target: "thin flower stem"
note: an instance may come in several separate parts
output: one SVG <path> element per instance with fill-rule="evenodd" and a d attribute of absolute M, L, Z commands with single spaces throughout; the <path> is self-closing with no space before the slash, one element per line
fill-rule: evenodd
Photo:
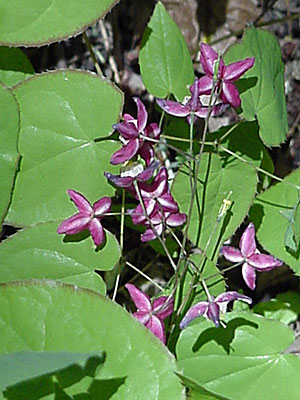
<path fill-rule="evenodd" d="M 227 136 L 231 134 L 231 132 L 235 130 L 243 121 L 244 123 L 244 120 L 241 120 L 239 121 L 230 128 L 218 141 L 218 143 L 221 143 Z"/>
<path fill-rule="evenodd" d="M 212 301 L 212 296 L 210 294 L 204 279 L 200 279 L 202 285 L 207 297 L 209 301 Z"/>
<path fill-rule="evenodd" d="M 88 38 L 86 32 L 84 32 L 83 31 L 82 36 L 90 54 L 94 64 L 97 74 L 101 76 L 104 76 L 100 66 L 95 55 L 95 53 L 89 39 Z"/>
<path fill-rule="evenodd" d="M 126 265 L 127 265 L 135 271 L 137 272 L 147 280 L 153 284 L 155 286 L 161 291 L 163 291 L 163 288 L 156 282 L 146 274 L 142 271 L 140 270 L 132 264 L 130 262 L 126 261 Z"/>
<path fill-rule="evenodd" d="M 241 265 L 244 262 L 240 262 L 235 264 L 229 267 L 225 268 L 222 270 L 221 270 L 217 273 L 211 275 L 205 278 L 205 281 L 209 281 L 209 280 L 214 278 L 220 275 L 223 275 L 224 273 L 229 271 Z"/>
<path fill-rule="evenodd" d="M 121 212 L 120 231 L 120 243 L 121 253 L 121 257 L 123 257 L 124 249 L 124 235 L 125 215 L 125 197 L 126 193 L 124 188 L 122 191 L 122 199 Z M 112 298 L 112 301 L 116 301 L 115 300 L 118 290 L 119 284 L 121 271 L 119 271 L 117 276 L 116 278 L 114 290 Z"/>
<path fill-rule="evenodd" d="M 176 271 L 176 265 L 174 262 L 164 241 L 157 232 L 156 229 L 148 215 L 145 207 L 143 199 L 141 195 L 137 181 L 134 181 L 134 186 L 140 203 L 143 210 L 144 215 L 146 218 L 152 230 L 155 234 L 156 236 L 159 240 L 174 270 Z"/>

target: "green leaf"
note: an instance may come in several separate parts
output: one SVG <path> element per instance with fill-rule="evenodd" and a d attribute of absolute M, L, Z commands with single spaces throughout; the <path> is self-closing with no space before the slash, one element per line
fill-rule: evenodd
<path fill-rule="evenodd" d="M 183 375 L 199 385 L 199 387 L 233 400 L 269 400 L 281 398 L 287 398 L 291 400 L 298 400 L 300 389 L 299 375 L 300 371 L 300 358 L 294 355 L 281 353 L 294 341 L 294 334 L 289 328 L 277 321 L 271 320 L 246 312 L 231 312 L 226 315 L 225 320 L 227 324 L 226 328 L 216 328 L 211 321 L 195 321 L 187 328 L 183 330 L 178 342 L 177 348 L 178 364 L 183 370 Z"/>
<path fill-rule="evenodd" d="M 81 370 L 83 375 L 90 374 L 89 367 L 93 362 L 94 369 L 99 365 L 104 363 L 105 358 L 103 352 L 83 353 L 59 352 L 35 352 L 29 351 L 7 354 L 0 354 L 0 368 L 1 372 L 0 379 L 0 392 L 3 392 L 4 389 L 8 387 L 30 379 L 47 375 L 53 375 L 60 371 L 68 369 L 68 374 L 74 373 L 74 369 L 69 368 L 75 366 Z"/>
<path fill-rule="evenodd" d="M 30 77 L 34 72 L 33 68 L 29 60 L 22 50 L 16 48 L 0 47 L 0 79 L 6 86 L 11 87 L 16 84 L 28 77 Z"/>
<path fill-rule="evenodd" d="M 0 83 L 0 107 L 1 111 L 0 116 L 0 169 L 1 173 L 0 188 L 1 195 L 0 198 L 0 225 L 1 225 L 7 211 L 11 197 L 11 193 L 13 186 L 15 173 L 17 168 L 18 156 L 17 145 L 19 130 L 19 109 L 15 98 L 11 91 Z"/>
<path fill-rule="evenodd" d="M 185 41 L 180 31 L 165 9 L 162 3 L 158 2 L 155 7 L 154 12 L 146 29 L 143 36 L 139 58 L 142 78 L 147 90 L 156 97 L 164 98 L 171 94 L 175 96 L 177 100 L 183 100 L 184 96 L 190 94 L 186 86 L 192 84 L 194 80 L 194 73 L 191 58 Z"/>
<path fill-rule="evenodd" d="M 72 189 L 79 191 L 92 203 L 96 201 L 103 196 L 113 196 L 114 190 L 103 175 L 104 171 L 112 171 L 110 160 L 111 155 L 120 145 L 116 142 L 101 140 L 112 131 L 112 126 L 118 119 L 122 104 L 122 95 L 114 86 L 93 74 L 76 71 L 60 71 L 36 76 L 19 84 L 14 91 L 20 106 L 21 120 L 21 129 L 19 143 L 19 149 L 22 156 L 20 171 L 17 176 L 11 207 L 6 220 L 16 226 L 25 226 L 50 221 L 62 220 L 74 213 L 74 206 L 67 195 L 65 190 Z"/>
<path fill-rule="evenodd" d="M 106 241 L 97 252 L 90 236 L 84 234 L 73 236 L 65 237 L 55 233 L 60 221 L 53 222 L 41 224 L 27 228 L 10 237 L 0 245 L 0 282 L 7 282 L 16 280 L 37 279 L 50 279 L 72 284 L 99 292 L 105 294 L 106 290 L 105 285 L 100 275 L 93 271 L 106 271 L 112 269 L 117 262 L 120 256 L 120 249 L 117 241 L 113 235 L 106 231 Z"/>
<path fill-rule="evenodd" d="M 253 311 L 258 314 L 265 316 L 267 318 L 277 320 L 287 325 L 294 322 L 298 319 L 298 314 L 291 309 L 290 305 L 284 302 L 280 301 L 276 299 L 272 299 L 266 302 L 262 302 L 254 306 Z"/>
<path fill-rule="evenodd" d="M 248 164 L 227 156 L 223 166 L 221 158 L 217 154 L 211 153 L 210 154 L 204 153 L 201 159 L 197 185 L 198 196 L 196 196 L 188 235 L 191 241 L 203 250 L 207 247 L 207 243 L 209 242 L 207 253 L 211 260 L 215 260 L 218 256 L 218 250 L 222 243 L 232 235 L 243 220 L 247 214 L 255 194 L 257 182 L 257 176 L 254 168 Z M 188 213 L 191 193 L 188 167 L 184 165 L 177 174 L 172 189 L 172 193 L 178 202 L 181 212 Z M 219 212 L 224 200 L 228 198 L 230 191 L 231 194 L 229 198 L 232 202 L 232 206 L 220 222 L 217 221 Z"/>
<path fill-rule="evenodd" d="M 287 122 L 287 115 L 284 90 L 284 67 L 281 58 L 281 51 L 274 34 L 264 30 L 251 27 L 246 29 L 241 42 L 230 47 L 225 56 L 226 65 L 227 64 L 249 57 L 255 57 L 255 63 L 253 67 L 246 72 L 237 84 L 238 89 L 241 94 L 242 106 L 241 116 L 249 121 L 257 120 L 259 125 L 261 140 L 268 146 L 273 146 L 278 145 L 284 141 L 288 129 Z"/>
<path fill-rule="evenodd" d="M 21 2 L 18 0 L 11 0 L 8 2 L 2 2 L 1 6 L 0 39 L 0 44 L 4 45 L 19 46 L 39 46 L 47 44 L 74 36 L 83 31 L 90 25 L 94 24 L 112 8 L 117 0 L 87 0 L 80 2 L 73 0 L 56 1 L 50 0 L 29 0 L 25 2 Z"/>
<path fill-rule="evenodd" d="M 283 261 L 293 269 L 298 274 L 300 273 L 299 254 L 299 247 L 295 253 L 287 247 L 285 243 L 285 235 L 290 223 L 283 213 L 294 208 L 298 201 L 299 197 L 299 191 L 297 187 L 300 180 L 300 168 L 289 175 L 281 182 L 273 186 L 260 195 L 256 197 L 255 201 L 250 211 L 250 219 L 254 222 L 256 229 L 258 241 L 269 253 Z"/>
<path fill-rule="evenodd" d="M 103 380 L 121 377 L 126 377 L 125 383 L 119 387 L 114 399 L 126 400 L 139 399 L 156 400 L 183 399 L 182 387 L 178 378 L 174 373 L 175 368 L 175 360 L 164 345 L 148 330 L 121 307 L 115 303 L 91 291 L 51 281 L 43 282 L 34 281 L 30 282 L 18 282 L 0 285 L 0 353 L 15 352 L 24 350 L 49 351 L 96 352 L 104 348 L 108 358 L 96 378 Z"/>

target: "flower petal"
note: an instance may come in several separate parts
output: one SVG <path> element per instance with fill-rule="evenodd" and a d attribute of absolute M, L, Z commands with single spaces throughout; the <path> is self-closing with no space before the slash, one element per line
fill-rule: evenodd
<path fill-rule="evenodd" d="M 133 99 L 135 102 L 137 106 L 137 128 L 139 132 L 145 131 L 144 130 L 146 126 L 148 115 L 145 107 L 143 103 L 138 97 L 134 97 Z"/>
<path fill-rule="evenodd" d="M 213 80 L 211 77 L 207 76 L 202 76 L 198 81 L 198 87 L 199 95 L 206 94 L 210 94 L 213 86 Z"/>
<path fill-rule="evenodd" d="M 145 129 L 145 135 L 151 138 L 155 138 L 156 139 L 160 136 L 160 132 L 161 132 L 158 124 L 156 123 L 150 123 Z"/>
<path fill-rule="evenodd" d="M 210 46 L 204 43 L 201 43 L 200 48 L 200 52 L 201 54 L 200 59 L 200 63 L 202 66 L 204 71 L 208 76 L 213 77 L 214 75 L 214 63 L 217 61 L 218 57 L 218 53 Z"/>
<path fill-rule="evenodd" d="M 265 271 L 269 271 L 283 264 L 282 262 L 271 255 L 261 254 L 252 254 L 247 260 L 249 264 L 257 270 L 262 272 Z"/>
<path fill-rule="evenodd" d="M 236 62 L 232 63 L 225 67 L 225 72 L 223 78 L 224 80 L 229 81 L 235 81 L 239 79 L 244 73 L 254 65 L 255 59 L 254 57 L 250 57 L 252 58 L 247 58 L 243 60 Z"/>
<path fill-rule="evenodd" d="M 113 125 L 113 128 L 119 132 L 125 139 L 131 140 L 137 138 L 139 135 L 139 133 L 137 129 L 134 124 L 135 123 L 129 122 L 124 122 L 120 123 Z"/>
<path fill-rule="evenodd" d="M 229 291 L 219 295 L 215 298 L 215 302 L 217 303 L 234 301 L 236 300 L 240 300 L 250 304 L 252 303 L 252 299 L 250 297 L 237 293 L 239 292 L 233 291 Z"/>
<path fill-rule="evenodd" d="M 146 163 L 147 167 L 150 164 L 154 157 L 155 152 L 154 154 L 153 144 L 145 142 L 139 147 L 138 153 Z"/>
<path fill-rule="evenodd" d="M 220 99 L 226 104 L 230 104 L 233 108 L 237 108 L 241 106 L 241 101 L 238 90 L 234 84 L 229 82 L 223 82 L 222 86 L 222 90 L 220 94 Z"/>
<path fill-rule="evenodd" d="M 160 162 L 158 161 L 152 161 L 147 168 L 136 177 L 137 180 L 141 182 L 147 181 L 148 180 L 152 177 L 155 170 L 160 164 Z"/>
<path fill-rule="evenodd" d="M 97 247 L 105 240 L 105 234 L 103 228 L 99 219 L 95 218 L 93 218 L 88 227 L 89 230 L 91 234 L 92 238 L 94 242 Z"/>
<path fill-rule="evenodd" d="M 93 206 L 94 214 L 97 217 L 99 217 L 110 211 L 112 202 L 112 199 L 109 197 L 104 197 L 95 202 Z"/>
<path fill-rule="evenodd" d="M 90 214 L 90 216 L 93 212 L 92 208 L 90 204 L 86 198 L 80 193 L 74 190 L 69 189 L 67 192 L 70 197 L 75 204 L 79 211 L 86 214 Z"/>
<path fill-rule="evenodd" d="M 215 117 L 213 116 L 217 116 L 220 114 L 226 109 L 226 105 L 222 103 L 220 103 L 212 107 L 210 116 Z M 209 108 L 206 106 L 200 106 L 195 113 L 196 116 L 200 118 L 206 118 L 206 117 L 208 114 Z"/>
<path fill-rule="evenodd" d="M 189 115 L 190 111 L 188 107 L 177 102 L 169 100 L 157 99 L 156 101 L 159 106 L 166 112 L 171 115 L 179 117 L 184 117 L 188 115 Z"/>
<path fill-rule="evenodd" d="M 150 319 L 151 317 L 150 313 L 148 312 L 142 311 L 138 311 L 132 314 L 141 324 L 146 325 Z"/>
<path fill-rule="evenodd" d="M 221 253 L 227 260 L 235 263 L 240 262 L 244 260 L 244 258 L 242 254 L 238 249 L 231 246 L 223 246 L 221 249 Z"/>
<path fill-rule="evenodd" d="M 253 223 L 250 223 L 244 231 L 240 240 L 239 246 L 241 250 L 242 255 L 246 258 L 251 256 L 251 255 L 255 253 L 256 249 L 255 234 L 255 228 Z"/>
<path fill-rule="evenodd" d="M 206 313 L 208 306 L 209 303 L 207 302 L 200 302 L 196 304 L 189 309 L 184 317 L 180 323 L 180 328 L 183 329 L 193 320 L 201 315 L 203 315 Z"/>
<path fill-rule="evenodd" d="M 88 214 L 88 216 L 82 213 L 78 213 L 65 220 L 61 223 L 57 229 L 57 233 L 60 234 L 70 234 L 68 235 L 76 234 L 88 228 L 91 218 Z"/>
<path fill-rule="evenodd" d="M 157 200 L 162 207 L 164 211 L 171 212 L 177 212 L 178 210 L 178 205 L 175 201 L 173 197 L 170 193 L 164 193 L 164 194 L 160 196 Z"/>
<path fill-rule="evenodd" d="M 220 316 L 219 318 L 220 310 L 219 305 L 214 301 L 212 301 L 208 303 L 207 312 L 207 318 L 208 318 L 214 323 L 216 327 L 219 327 L 220 323 Z"/>
<path fill-rule="evenodd" d="M 164 326 L 164 324 L 158 317 L 154 315 L 154 317 L 153 315 L 145 326 L 161 341 L 164 343 L 166 342 Z"/>
<path fill-rule="evenodd" d="M 186 222 L 186 218 L 187 218 L 186 214 L 182 213 L 171 213 L 167 218 L 167 225 L 171 227 L 175 227 L 180 226 Z"/>
<path fill-rule="evenodd" d="M 129 293 L 139 312 L 140 311 L 147 312 L 151 313 L 152 307 L 150 301 L 149 296 L 141 291 L 132 284 L 126 284 L 125 286 Z"/>
<path fill-rule="evenodd" d="M 131 159 L 137 154 L 139 147 L 139 139 L 132 139 L 125 145 L 114 153 L 113 154 L 110 161 L 112 165 L 116 165 L 122 163 Z"/>
<path fill-rule="evenodd" d="M 155 227 L 155 233 L 152 229 L 152 228 L 147 229 L 141 236 L 141 240 L 142 242 L 146 242 L 149 241 L 154 240 L 159 236 L 161 235 L 163 229 L 163 225 L 161 224 L 153 226 Z"/>
<path fill-rule="evenodd" d="M 120 187 L 128 187 L 132 184 L 134 179 L 131 177 L 130 176 L 122 177 L 121 176 L 112 174 L 108 172 L 104 172 L 105 177 L 111 181 L 116 185 Z"/>
<path fill-rule="evenodd" d="M 174 305 L 174 301 L 172 297 L 164 296 L 162 296 L 154 300 L 152 307 L 154 313 L 162 320 L 163 320 L 173 313 Z"/>
<path fill-rule="evenodd" d="M 248 263 L 244 263 L 242 269 L 242 275 L 245 282 L 248 287 L 252 290 L 254 290 L 256 285 L 256 274 L 255 269 L 251 267 Z"/>

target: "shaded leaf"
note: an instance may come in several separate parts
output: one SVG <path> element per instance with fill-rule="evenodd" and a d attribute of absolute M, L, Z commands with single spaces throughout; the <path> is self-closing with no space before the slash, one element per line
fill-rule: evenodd
<path fill-rule="evenodd" d="M 34 72 L 33 68 L 29 60 L 26 56 L 21 49 L 5 47 L 0 47 L 0 79 L 6 86 L 10 87 L 18 83 L 26 78 L 31 76 Z"/>

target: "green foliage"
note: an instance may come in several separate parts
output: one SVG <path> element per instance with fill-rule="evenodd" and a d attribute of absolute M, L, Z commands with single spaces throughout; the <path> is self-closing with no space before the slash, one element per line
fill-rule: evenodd
<path fill-rule="evenodd" d="M 106 241 L 101 247 L 99 251 L 96 251 L 90 235 L 79 235 L 63 238 L 63 236 L 57 234 L 56 231 L 60 221 L 47 223 L 39 224 L 26 228 L 3 242 L 0 246 L 0 282 L 7 282 L 16 280 L 37 279 L 50 279 L 72 284 L 99 292 L 105 294 L 105 285 L 100 275 L 94 272 L 96 270 L 106 271 L 112 269 L 117 262 L 120 256 L 120 251 L 118 243 L 113 235 L 106 231 Z"/>
<path fill-rule="evenodd" d="M 232 157 L 226 157 L 222 166 L 222 160 L 217 154 L 211 153 L 206 153 L 202 155 L 197 181 L 197 194 L 194 206 L 188 235 L 191 241 L 203 250 L 209 241 L 209 246 L 207 252 L 208 256 L 213 260 L 218 257 L 218 251 L 223 242 L 233 234 L 246 216 L 254 198 L 257 182 L 257 176 L 254 168 L 250 165 Z M 177 174 L 172 188 L 172 192 L 179 205 L 182 212 L 188 213 L 190 198 L 190 179 L 187 165 L 184 165 Z M 218 222 L 218 215 L 223 202 L 228 196 L 231 191 L 230 200 L 232 204 L 225 217 Z"/>
<path fill-rule="evenodd" d="M 104 352 L 84 353 L 58 352 L 20 352 L 18 353 L 4 354 L 0 355 L 0 368 L 1 372 L 0 379 L 0 397 L 5 388 L 4 396 L 8 399 L 15 399 L 20 393 L 28 400 L 32 397 L 28 394 L 32 391 L 35 395 L 34 399 L 38 399 L 36 388 L 45 394 L 49 394 L 55 391 L 55 382 L 54 377 L 56 377 L 64 375 L 64 380 L 68 379 L 72 384 L 77 378 L 79 382 L 85 376 L 94 376 L 98 366 L 104 363 L 105 357 Z M 40 388 L 35 387 L 38 381 Z"/>
<path fill-rule="evenodd" d="M 120 384 L 114 398 L 122 400 L 137 398 L 152 400 L 182 399 L 182 388 L 178 379 L 174 373 L 175 365 L 175 360 L 158 339 L 127 312 L 115 303 L 91 291 L 51 281 L 45 282 L 34 281 L 30 282 L 18 282 L 0 285 L 0 353 L 4 353 L 33 350 L 38 351 L 61 352 L 97 352 L 105 349 L 107 356 L 105 364 L 93 381 L 84 379 L 76 385 L 76 393 L 87 392 L 98 386 L 97 380 L 107 380 L 119 378 L 124 378 L 124 384 Z M 71 386 L 70 391 L 66 390 L 67 394 L 71 394 Z"/>
<path fill-rule="evenodd" d="M 299 374 L 300 360 L 297 356 L 282 353 L 294 340 L 293 332 L 287 327 L 277 321 L 271 320 L 246 312 L 232 312 L 226 314 L 224 319 L 227 324 L 226 328 L 216 328 L 211 321 L 195 321 L 181 333 L 177 347 L 177 353 L 179 365 L 183 370 L 183 375 L 199 387 L 207 390 L 216 395 L 223 396 L 227 399 L 238 400 L 250 400 L 277 399 L 280 391 L 280 398 L 298 399 L 300 390 Z"/>
<path fill-rule="evenodd" d="M 171 94 L 175 96 L 177 100 L 183 100 L 184 96 L 190 94 L 186 86 L 193 83 L 194 77 L 193 67 L 190 55 L 184 39 L 180 31 L 177 26 L 166 11 L 162 3 L 158 2 L 148 25 L 144 33 L 139 57 L 142 79 L 148 91 L 155 96 L 160 98 L 164 98 Z"/>
<path fill-rule="evenodd" d="M 250 218 L 255 224 L 258 239 L 261 245 L 270 253 L 288 264 L 298 275 L 300 271 L 299 262 L 299 243 L 297 243 L 297 251 L 292 251 L 286 240 L 286 234 L 289 234 L 290 222 L 284 215 L 287 211 L 293 210 L 299 199 L 299 190 L 297 186 L 300 180 L 300 168 L 285 178 L 282 182 L 276 184 L 257 197 L 250 212 Z"/>
<path fill-rule="evenodd" d="M 15 173 L 17 168 L 18 156 L 17 145 L 19 130 L 19 108 L 15 98 L 12 92 L 2 84 L 0 84 L 0 107 L 1 111 L 0 116 L 0 168 L 1 172 L 0 189 L 1 194 L 0 201 L 0 221 L 1 225 L 7 211 L 11 197 L 11 193 L 13 185 Z"/>
<path fill-rule="evenodd" d="M 238 89 L 241 94 L 242 106 L 241 116 L 249 121 L 257 120 L 260 128 L 259 133 L 262 140 L 267 146 L 273 146 L 278 145 L 284 141 L 288 129 L 287 122 L 287 115 L 284 91 L 284 67 L 281 58 L 281 51 L 276 39 L 273 34 L 265 30 L 250 27 L 246 29 L 241 43 L 238 43 L 230 47 L 225 56 L 225 60 L 227 64 L 249 57 L 255 57 L 255 63 L 253 67 L 244 74 L 237 84 Z"/>
<path fill-rule="evenodd" d="M 0 79 L 6 86 L 11 87 L 16 84 L 28 77 L 30 77 L 34 72 L 33 68 L 30 62 L 22 50 L 16 48 L 0 47 Z"/>
<path fill-rule="evenodd" d="M 0 44 L 15 46 L 39 46 L 64 39 L 77 34 L 85 30 L 87 26 L 91 25 L 105 15 L 113 6 L 117 0 L 86 0 L 82 3 L 75 0 L 66 0 L 62 2 L 55 0 L 29 0 L 25 2 L 17 0 L 11 0 L 8 2 L 2 2 L 1 6 L 0 39 Z"/>
<path fill-rule="evenodd" d="M 111 196 L 115 191 L 108 183 L 102 172 L 112 170 L 110 163 L 110 155 L 119 147 L 118 143 L 103 139 L 112 131 L 112 124 L 117 121 L 122 105 L 122 95 L 112 84 L 90 73 L 75 71 L 60 71 L 39 75 L 25 81 L 16 87 L 14 91 L 20 106 L 21 126 L 19 145 L 19 150 L 22 156 L 20 171 L 17 176 L 11 207 L 6 221 L 17 226 L 24 226 L 63 219 L 73 214 L 76 209 L 69 200 L 65 190 L 73 189 L 83 193 L 91 203 L 103 196 Z"/>

